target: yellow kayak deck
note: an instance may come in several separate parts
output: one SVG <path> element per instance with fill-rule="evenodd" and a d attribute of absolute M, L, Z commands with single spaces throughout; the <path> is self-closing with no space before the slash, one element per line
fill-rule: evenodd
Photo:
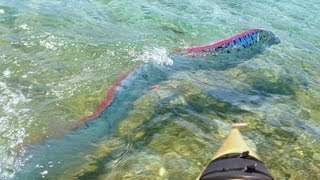
<path fill-rule="evenodd" d="M 255 151 L 254 151 L 248 146 L 239 130 L 239 128 L 246 127 L 247 125 L 243 123 L 239 124 L 234 124 L 232 127 L 231 131 L 228 136 L 224 143 L 215 154 L 212 160 L 213 160 L 223 155 L 227 154 L 236 153 L 240 153 L 248 151 L 250 155 L 260 160 L 259 156 L 257 155 Z"/>
<path fill-rule="evenodd" d="M 248 125 L 241 123 L 233 125 L 231 130 L 224 143 L 218 150 L 213 157 L 213 158 L 207 165 L 203 171 L 197 179 L 205 180 L 236 179 L 261 179 L 272 180 L 273 178 L 264 164 L 254 150 L 253 150 L 248 146 L 238 128 L 246 127 Z"/>

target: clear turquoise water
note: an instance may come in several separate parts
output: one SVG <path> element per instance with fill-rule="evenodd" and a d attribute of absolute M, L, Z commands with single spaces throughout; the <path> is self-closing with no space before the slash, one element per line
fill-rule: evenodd
<path fill-rule="evenodd" d="M 179 179 L 182 173 L 188 179 L 195 179 L 228 132 L 230 124 L 235 121 L 245 121 L 251 126 L 243 132 L 252 147 L 256 148 L 276 179 L 319 179 L 320 169 L 320 102 L 320 61 L 320 45 L 319 40 L 320 18 L 317 14 L 320 9 L 317 1 L 257 1 L 253 2 L 241 1 L 150 1 L 54 1 L 38 0 L 17 2 L 2 0 L 0 4 L 0 115 L 0 179 L 17 179 L 15 173 L 21 169 L 28 168 L 28 161 L 24 155 L 29 146 L 41 147 L 45 139 L 63 139 L 63 134 L 73 130 L 78 119 L 92 112 L 104 96 L 105 91 L 113 84 L 121 73 L 125 72 L 144 61 L 162 62 L 167 59 L 166 54 L 180 48 L 213 42 L 230 36 L 243 30 L 257 27 L 272 31 L 281 40 L 280 44 L 271 47 L 255 57 L 242 62 L 231 68 L 177 72 L 160 83 L 161 87 L 159 91 L 149 91 L 133 102 L 134 108 L 128 111 L 128 115 L 112 128 L 114 132 L 101 138 L 88 148 L 81 151 L 75 160 L 59 169 L 60 162 L 70 154 L 51 160 L 46 159 L 49 168 L 40 168 L 38 177 L 73 179 L 122 179 Z M 88 135 L 95 136 L 94 130 Z M 85 142 L 73 142 L 80 145 Z"/>

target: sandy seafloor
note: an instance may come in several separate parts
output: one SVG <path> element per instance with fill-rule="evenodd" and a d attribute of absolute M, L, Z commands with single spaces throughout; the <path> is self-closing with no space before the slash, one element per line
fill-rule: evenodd
<path fill-rule="evenodd" d="M 242 132 L 250 146 L 255 148 L 276 179 L 320 179 L 320 15 L 320 5 L 317 0 L 300 1 L 296 0 L 281 1 L 271 0 L 246 1 L 174 0 L 170 1 L 148 0 L 119 1 L 107 0 L 52 0 L 0 0 L 0 179 L 142 179 L 195 179 L 223 141 L 233 122 L 246 122 L 250 126 Z M 30 157 L 24 156 L 31 147 L 40 149 L 47 142 L 53 139 L 62 152 L 74 144 L 74 148 L 86 141 L 81 142 L 81 131 L 77 141 L 67 142 L 67 135 L 71 132 L 77 133 L 76 123 L 80 118 L 92 113 L 105 95 L 105 91 L 112 86 L 121 73 L 127 72 L 138 64 L 147 63 L 162 64 L 163 68 L 170 68 L 168 54 L 181 48 L 214 42 L 250 28 L 261 28 L 273 32 L 282 42 L 270 47 L 253 57 L 228 68 L 200 69 L 189 71 L 172 72 L 169 77 L 159 83 L 160 90 L 147 89 L 142 96 L 132 102 L 133 108 L 129 109 L 115 108 L 114 110 L 128 114 L 112 127 L 111 132 L 90 142 L 90 148 L 76 148 L 77 154 L 59 153 L 46 156 L 46 151 L 39 151 L 44 157 L 39 164 L 28 161 Z M 17 175 L 27 169 L 37 169 L 23 176 Z M 95 130 L 82 136 L 95 136 Z M 69 144 L 64 148 L 62 142 Z M 69 157 L 72 161 L 65 162 Z"/>

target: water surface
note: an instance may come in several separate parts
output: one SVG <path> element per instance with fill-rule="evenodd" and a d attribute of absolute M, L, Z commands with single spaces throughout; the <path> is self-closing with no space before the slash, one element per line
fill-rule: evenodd
<path fill-rule="evenodd" d="M 320 8 L 315 0 L 303 2 L 294 0 L 284 2 L 271 0 L 251 2 L 243 1 L 167 1 L 64 1 L 28 0 L 15 1 L 4 0 L 0 1 L 0 134 L 0 175 L 1 179 L 20 179 L 15 174 L 24 169 L 37 169 L 36 173 L 29 176 L 49 178 L 108 179 L 130 178 L 135 179 L 178 179 L 182 176 L 191 179 L 196 178 L 228 132 L 231 124 L 239 121 L 248 123 L 250 127 L 242 133 L 245 137 L 258 152 L 276 179 L 318 179 L 320 172 L 320 119 L 320 85 L 319 81 L 320 55 L 319 33 L 320 23 L 318 12 Z M 228 66 L 229 62 L 224 61 L 214 68 L 201 68 L 172 72 L 169 76 L 159 80 L 160 90 L 145 89 L 138 98 L 130 101 L 134 106 L 130 109 L 112 109 L 124 115 L 114 126 L 108 126 L 111 131 L 83 148 L 78 149 L 80 152 L 72 162 L 63 165 L 63 159 L 73 155 L 66 153 L 58 157 L 62 159 L 48 159 L 49 153 L 42 158 L 46 162 L 35 167 L 30 165 L 25 155 L 30 147 L 36 149 L 51 141 L 57 143 L 61 149 L 69 134 L 83 131 L 74 131 L 78 119 L 92 113 L 103 98 L 107 89 L 115 82 L 121 73 L 126 72 L 143 63 L 150 64 L 169 61 L 167 55 L 180 48 L 214 42 L 250 28 L 262 28 L 273 32 L 281 40 L 280 44 L 271 47 L 249 59 Z M 98 134 L 93 129 L 82 135 L 94 137 Z M 86 141 L 80 138 L 70 143 L 85 145 Z M 102 132 L 104 126 L 97 126 Z M 162 68 L 170 68 L 169 64 Z"/>

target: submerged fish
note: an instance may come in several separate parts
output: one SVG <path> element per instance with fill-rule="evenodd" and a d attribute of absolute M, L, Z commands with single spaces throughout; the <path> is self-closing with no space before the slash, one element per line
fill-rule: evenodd
<path fill-rule="evenodd" d="M 271 45 L 280 43 L 280 41 L 277 37 L 276 38 L 272 32 L 260 29 L 252 29 L 245 31 L 235 35 L 231 37 L 214 43 L 206 45 L 190 47 L 179 52 L 183 55 L 202 56 L 214 55 L 227 54 L 237 52 L 238 52 L 244 49 L 259 45 L 261 46 L 260 48 L 266 47 Z"/>
<path fill-rule="evenodd" d="M 133 108 L 134 101 L 150 90 L 150 87 L 166 79 L 174 73 L 181 71 L 208 70 L 212 69 L 221 70 L 232 67 L 242 62 L 242 60 L 247 60 L 261 52 L 267 47 L 280 42 L 271 32 L 258 29 L 248 30 L 219 42 L 207 45 L 187 48 L 170 55 L 173 60 L 173 65 L 166 67 L 154 64 L 141 64 L 131 71 L 119 77 L 116 83 L 107 91 L 105 100 L 101 102 L 96 111 L 92 114 L 83 118 L 78 122 L 84 124 L 79 128 L 66 134 L 62 139 L 49 139 L 40 144 L 27 146 L 25 154 L 20 157 L 20 161 L 23 164 L 15 174 L 15 178 L 35 179 L 43 177 L 50 178 L 58 177 L 65 169 L 79 165 L 79 159 L 91 150 L 96 148 L 95 144 L 105 137 L 113 133 L 121 120 L 124 119 Z M 209 55 L 212 55 L 208 60 Z"/>

